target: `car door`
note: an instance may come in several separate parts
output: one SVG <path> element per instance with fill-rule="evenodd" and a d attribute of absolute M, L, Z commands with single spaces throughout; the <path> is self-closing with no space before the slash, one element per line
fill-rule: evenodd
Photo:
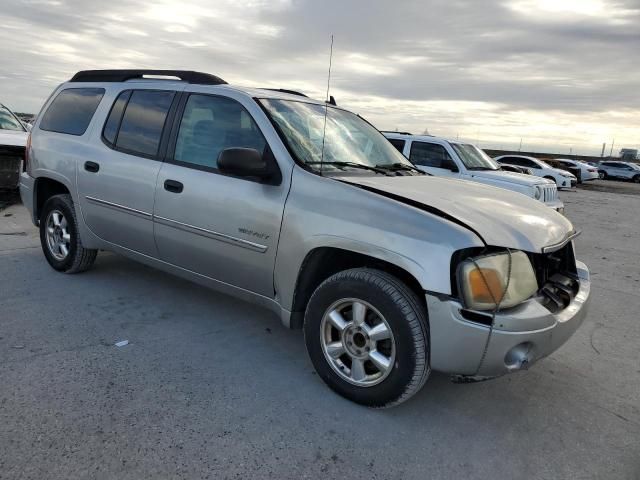
<path fill-rule="evenodd" d="M 630 166 L 625 164 L 620 163 L 622 164 L 619 164 L 619 168 L 620 176 L 623 178 L 628 179 L 632 178 L 635 174 L 635 170 Z"/>
<path fill-rule="evenodd" d="M 233 147 L 252 148 L 269 155 L 271 151 L 259 127 L 247 109 L 237 101 L 228 97 L 196 93 L 185 94 L 174 125 L 171 146 L 158 176 L 154 211 L 155 237 L 161 259 L 174 265 L 246 290 L 270 297 L 274 296 L 273 272 L 280 228 L 289 182 L 284 180 L 278 185 L 268 185 L 255 180 L 224 175 L 217 169 L 217 159 L 222 150 Z"/>
<path fill-rule="evenodd" d="M 94 152 L 78 165 L 77 178 L 81 209 L 86 225 L 99 237 L 113 244 L 147 255 L 156 256 L 157 252 L 153 236 L 153 224 L 152 219 L 156 180 L 161 164 L 159 158 L 163 131 L 176 94 L 175 90 L 137 89 L 120 92 L 114 101 L 104 126 L 98 133 L 102 140 L 96 139 L 97 146 Z"/>
<path fill-rule="evenodd" d="M 422 170 L 433 175 L 438 176 L 452 177 L 459 178 L 460 176 L 459 169 L 449 153 L 443 145 L 429 142 L 415 140 L 411 142 L 409 158 L 412 163 Z"/>

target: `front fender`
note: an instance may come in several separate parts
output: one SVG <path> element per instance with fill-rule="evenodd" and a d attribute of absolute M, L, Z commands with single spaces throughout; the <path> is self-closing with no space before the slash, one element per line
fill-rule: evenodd
<path fill-rule="evenodd" d="M 431 213 L 390 198 L 330 178 L 318 176 L 300 169 L 294 169 L 291 191 L 286 203 L 274 273 L 274 285 L 279 303 L 285 309 L 292 310 L 298 275 L 308 254 L 317 248 L 328 247 L 357 253 L 387 262 L 411 274 L 418 282 L 423 290 L 451 294 L 450 263 L 452 254 L 460 249 L 484 245 L 480 238 L 468 229 Z"/>

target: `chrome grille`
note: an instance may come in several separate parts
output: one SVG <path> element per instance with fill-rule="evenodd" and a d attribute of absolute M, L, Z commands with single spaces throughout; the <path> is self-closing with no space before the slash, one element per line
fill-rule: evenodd
<path fill-rule="evenodd" d="M 549 184 L 551 185 L 544 185 L 542 186 L 543 190 L 543 194 L 542 197 L 544 203 L 549 202 L 557 200 L 558 196 L 557 188 L 556 185 Z"/>

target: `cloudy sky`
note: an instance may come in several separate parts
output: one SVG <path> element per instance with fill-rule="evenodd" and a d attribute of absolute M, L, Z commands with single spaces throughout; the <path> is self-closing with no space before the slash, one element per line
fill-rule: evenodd
<path fill-rule="evenodd" d="M 363 115 L 381 129 L 395 129 L 467 139 L 488 147 L 517 148 L 522 137 L 523 149 L 599 154 L 604 141 L 608 151 L 615 137 L 615 147 L 640 147 L 640 0 L 268 0 L 34 0 L 3 0 L 0 15 L 0 101 L 18 111 L 37 112 L 51 90 L 78 70 L 101 68 L 163 68 L 200 70 L 216 74 L 231 83 L 253 86 L 295 88 L 321 98 L 325 95 L 330 35 L 335 35 L 332 81 L 332 92 L 339 104 Z"/>

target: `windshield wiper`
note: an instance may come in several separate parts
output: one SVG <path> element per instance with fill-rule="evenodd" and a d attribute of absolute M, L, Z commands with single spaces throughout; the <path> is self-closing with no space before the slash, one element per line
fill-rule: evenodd
<path fill-rule="evenodd" d="M 499 169 L 494 169 L 489 167 L 483 166 L 476 166 L 474 167 L 467 167 L 467 170 L 474 171 L 496 171 Z"/>
<path fill-rule="evenodd" d="M 398 162 L 390 164 L 382 164 L 376 165 L 376 168 L 392 171 L 413 171 L 425 175 L 429 175 L 418 168 L 412 165 L 407 164 Z"/>
<path fill-rule="evenodd" d="M 388 171 L 380 168 L 354 162 L 336 161 L 326 161 L 322 162 L 305 162 L 309 165 L 331 165 L 340 167 L 359 168 L 365 170 L 372 171 L 379 174 L 388 175 Z"/>

